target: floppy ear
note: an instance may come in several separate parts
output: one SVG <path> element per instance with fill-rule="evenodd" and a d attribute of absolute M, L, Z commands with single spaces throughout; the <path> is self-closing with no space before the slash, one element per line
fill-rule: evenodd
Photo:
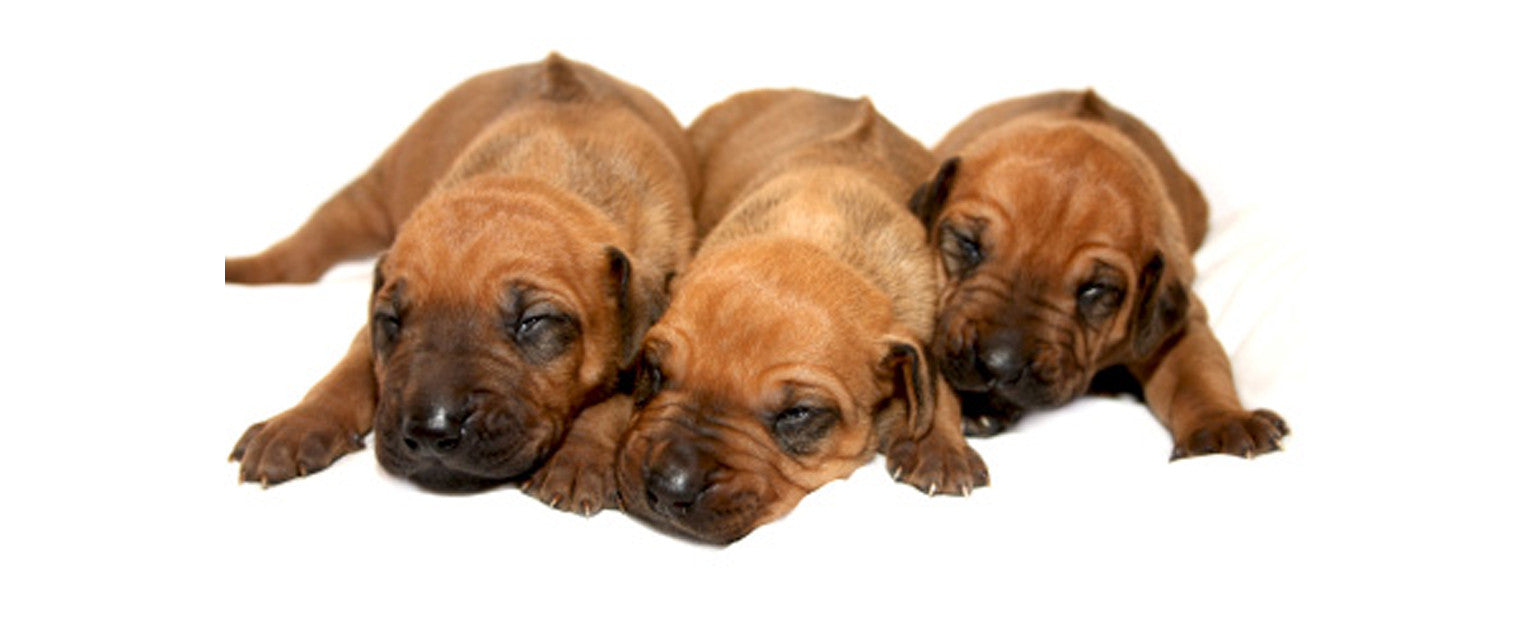
<path fill-rule="evenodd" d="M 617 310 L 618 368 L 629 369 L 635 362 L 643 336 L 649 327 L 657 321 L 667 305 L 666 280 L 657 275 L 647 275 L 642 271 L 636 270 L 624 252 L 615 247 L 607 246 L 604 251 L 607 257 L 611 288 L 616 300 Z"/>
<path fill-rule="evenodd" d="M 928 229 L 948 199 L 960 161 L 958 157 L 950 157 L 942 163 L 931 181 L 920 185 L 913 194 L 907 205 Z"/>
<path fill-rule="evenodd" d="M 382 287 L 384 283 L 383 269 L 387 256 L 386 250 L 377 260 L 374 268 L 371 295 L 375 296 Z"/>
<path fill-rule="evenodd" d="M 1189 297 L 1184 283 L 1174 277 L 1165 275 L 1165 261 L 1162 253 L 1156 252 L 1141 273 L 1138 287 L 1140 294 L 1133 318 L 1131 337 L 1134 355 L 1139 358 L 1148 357 L 1173 335 L 1181 331 L 1186 322 L 1189 308 Z"/>
<path fill-rule="evenodd" d="M 888 400 L 878 406 L 879 436 L 886 436 L 888 429 L 883 425 L 905 425 L 909 437 L 920 438 L 928 432 L 933 424 L 936 395 L 935 376 L 923 346 L 915 341 L 898 337 L 886 337 L 883 342 L 885 352 L 880 364 L 880 370 L 892 378 L 893 390 Z M 902 420 L 884 421 L 884 412 L 893 413 L 897 411 L 903 414 Z M 902 410 L 895 410 L 895 405 L 902 405 Z"/>

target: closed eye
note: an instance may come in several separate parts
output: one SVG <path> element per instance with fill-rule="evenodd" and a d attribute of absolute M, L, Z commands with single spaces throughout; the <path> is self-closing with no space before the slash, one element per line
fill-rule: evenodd
<path fill-rule="evenodd" d="M 783 450 L 794 455 L 805 455 L 812 452 L 827 435 L 839 419 L 839 414 L 835 409 L 809 405 L 798 405 L 781 410 L 773 415 L 769 423 L 771 433 Z"/>
<path fill-rule="evenodd" d="M 573 317 L 546 305 L 530 307 L 516 317 L 507 320 L 505 327 L 508 337 L 527 359 L 537 362 L 549 361 L 563 354 L 579 336 L 579 326 Z"/>
<path fill-rule="evenodd" d="M 1113 284 L 1101 282 L 1088 282 L 1081 285 L 1077 291 L 1077 305 L 1080 313 L 1087 321 L 1098 322 L 1107 318 L 1114 314 L 1122 302 L 1124 295 L 1124 290 L 1120 287 Z"/>
<path fill-rule="evenodd" d="M 957 277 L 965 276 L 985 260 L 986 255 L 978 232 L 970 232 L 950 224 L 942 228 L 941 251 L 944 263 L 950 275 Z"/>

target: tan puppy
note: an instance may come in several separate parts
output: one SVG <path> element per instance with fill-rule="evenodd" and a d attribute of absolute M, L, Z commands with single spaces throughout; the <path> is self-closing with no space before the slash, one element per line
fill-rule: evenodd
<path fill-rule="evenodd" d="M 618 454 L 618 476 L 624 509 L 665 529 L 708 542 L 727 543 L 788 512 L 805 494 L 866 464 L 881 447 L 895 476 L 928 492 L 965 493 L 988 482 L 983 462 L 965 443 L 955 397 L 936 376 L 925 355 L 935 304 L 935 256 L 924 243 L 924 230 L 902 205 L 934 162 L 927 151 L 880 116 L 869 103 L 791 90 L 746 92 L 709 109 L 688 129 L 704 166 L 704 189 L 698 208 L 699 226 L 710 229 L 691 269 L 676 281 L 672 306 L 646 336 L 635 396 L 643 405 Z"/>
<path fill-rule="evenodd" d="M 1219 452 L 1250 456 L 1278 449 L 1289 429 L 1280 417 L 1266 410 L 1246 411 L 1235 394 L 1229 360 L 1209 329 L 1205 308 L 1190 291 L 1194 276 L 1191 254 L 1207 232 L 1207 205 L 1194 181 L 1182 171 L 1154 132 L 1089 91 L 1051 93 L 990 105 L 953 129 L 935 150 L 949 158 L 911 200 L 911 207 L 927 224 L 943 258 L 941 303 L 934 349 L 946 377 L 960 393 L 970 434 L 994 434 L 1028 410 L 1056 407 L 1095 387 L 1137 391 L 1174 436 L 1173 458 Z"/>
<path fill-rule="evenodd" d="M 615 502 L 611 469 L 615 445 L 630 416 L 630 399 L 614 395 L 620 372 L 634 361 L 642 333 L 664 308 L 666 279 L 681 270 L 695 237 L 689 207 L 699 181 L 693 153 L 680 126 L 663 106 L 646 93 L 587 66 L 552 55 L 540 64 L 513 67 L 472 78 L 435 103 L 364 175 L 320 208 L 297 233 L 258 256 L 225 262 L 229 282 L 310 281 L 338 260 L 391 246 L 377 266 L 369 328 L 359 335 L 345 359 L 294 408 L 249 429 L 233 451 L 243 480 L 273 483 L 322 469 L 376 429 L 376 454 L 386 470 L 436 490 L 476 489 L 518 479 L 550 505 L 591 513 Z"/>

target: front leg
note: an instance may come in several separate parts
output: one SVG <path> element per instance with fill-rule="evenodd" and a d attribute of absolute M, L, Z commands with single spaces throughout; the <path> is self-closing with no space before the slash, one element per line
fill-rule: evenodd
<path fill-rule="evenodd" d="M 362 438 L 371 431 L 377 396 L 368 330 L 364 328 L 353 341 L 344 358 L 292 408 L 264 422 L 251 426 L 238 441 L 229 459 L 240 462 L 239 482 L 260 482 L 266 486 L 322 470 L 341 456 L 364 447 Z"/>
<path fill-rule="evenodd" d="M 1276 414 L 1267 410 L 1245 410 L 1236 394 L 1229 359 L 1207 324 L 1205 315 L 1199 306 L 1182 336 L 1150 362 L 1129 367 L 1143 384 L 1145 401 L 1156 417 L 1168 427 L 1174 438 L 1172 460 L 1199 455 L 1222 453 L 1248 457 L 1282 449 L 1282 438 L 1289 433 L 1288 425 Z"/>
<path fill-rule="evenodd" d="M 618 442 L 629 424 L 633 409 L 632 397 L 625 395 L 616 395 L 581 412 L 573 422 L 563 443 L 542 467 L 537 470 L 523 486 L 524 491 L 556 509 L 592 516 L 603 509 L 617 507 L 615 463 Z"/>
<path fill-rule="evenodd" d="M 904 432 L 905 427 L 896 426 L 897 431 L 884 445 L 885 460 L 888 469 L 895 480 L 909 484 L 931 496 L 938 493 L 968 495 L 973 489 L 989 484 L 989 475 L 984 461 L 968 444 L 964 434 L 964 422 L 958 398 L 946 381 L 935 377 L 935 403 L 932 423 L 923 436 L 916 437 Z"/>

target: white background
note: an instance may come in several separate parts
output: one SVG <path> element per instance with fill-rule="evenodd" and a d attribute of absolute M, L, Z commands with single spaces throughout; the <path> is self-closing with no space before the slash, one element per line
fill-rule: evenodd
<path fill-rule="evenodd" d="M 1282 3 L 1259 9 L 1160 3 L 1076 6 L 942 2 L 911 3 L 519 3 L 319 4 L 119 3 L 0 9 L 0 214 L 2 442 L 0 446 L 0 631 L 116 629 L 275 631 L 783 630 L 982 631 L 1526 631 L 1529 570 L 1525 394 L 1529 112 L 1526 19 L 1498 5 Z M 684 122 L 739 89 L 794 85 L 850 96 L 869 95 L 891 120 L 928 144 L 977 107 L 1008 96 L 1089 85 L 1154 126 L 1211 197 L 1215 222 L 1197 285 L 1233 358 L 1245 401 L 1282 412 L 1295 430 L 1285 453 L 1251 461 L 1213 456 L 1166 465 L 1170 439 L 1137 404 L 1087 399 L 976 446 L 989 462 L 994 484 L 966 499 L 930 499 L 888 479 L 880 461 L 810 496 L 793 514 L 722 551 L 675 541 L 611 511 L 590 520 L 551 511 L 513 489 L 457 498 L 427 494 L 381 474 L 369 449 L 312 478 L 274 488 L 238 486 L 226 453 L 246 426 L 288 406 L 337 359 L 365 315 L 367 264 L 344 266 L 315 286 L 249 289 L 221 285 L 219 257 L 256 251 L 284 235 L 364 167 L 443 91 L 481 70 L 538 60 L 555 48 L 650 90 Z"/>

